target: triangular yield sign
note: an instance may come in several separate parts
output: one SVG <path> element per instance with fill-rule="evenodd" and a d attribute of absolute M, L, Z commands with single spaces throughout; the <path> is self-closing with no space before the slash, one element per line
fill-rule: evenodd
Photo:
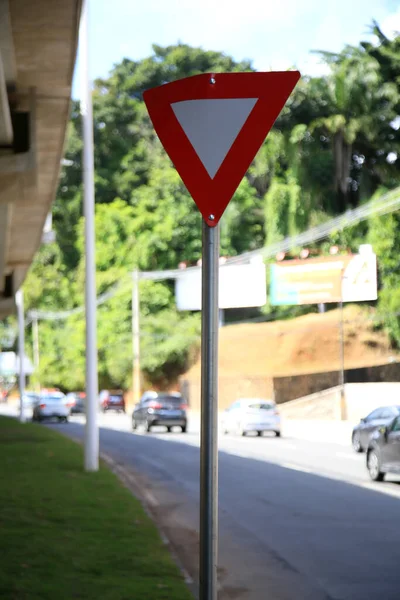
<path fill-rule="evenodd" d="M 144 100 L 155 129 L 163 145 L 208 225 L 213 226 L 218 223 L 225 209 L 301 75 L 297 70 L 285 72 L 206 74 L 193 76 L 151 89 L 144 93 Z"/>

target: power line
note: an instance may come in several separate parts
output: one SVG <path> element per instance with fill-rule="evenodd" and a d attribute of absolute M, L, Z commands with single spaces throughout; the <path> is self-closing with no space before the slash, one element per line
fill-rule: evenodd
<path fill-rule="evenodd" d="M 303 246 L 327 238 L 331 233 L 345 229 L 363 221 L 373 216 L 383 216 L 400 208 L 400 187 L 375 200 L 371 200 L 358 208 L 347 211 L 341 215 L 295 236 L 287 237 L 281 241 L 262 248 L 244 253 L 234 257 L 227 258 L 225 265 L 245 264 L 257 259 L 265 259 L 273 257 L 279 252 L 285 252 L 297 246 Z M 177 279 L 184 276 L 188 272 L 201 271 L 201 266 L 194 266 L 183 269 L 175 269 L 152 271 L 139 271 L 139 278 L 143 280 L 163 281 L 167 279 Z M 30 319 L 36 318 L 40 320 L 63 320 L 74 314 L 80 314 L 84 312 L 84 305 L 70 310 L 54 312 L 50 311 L 30 310 L 27 315 Z M 120 289 L 122 282 L 117 282 L 111 289 L 97 298 L 96 304 L 99 306 L 115 295 Z"/>
<path fill-rule="evenodd" d="M 28 311 L 28 316 L 30 320 L 26 322 L 26 326 L 35 319 L 40 320 L 63 320 L 73 315 L 84 313 L 85 309 L 84 305 L 69 310 L 61 311 L 48 311 L 32 310 Z M 116 283 L 106 292 L 97 297 L 96 301 L 96 305 L 99 306 L 115 296 L 117 293 L 122 291 L 128 287 L 128 283 L 126 277 Z"/>

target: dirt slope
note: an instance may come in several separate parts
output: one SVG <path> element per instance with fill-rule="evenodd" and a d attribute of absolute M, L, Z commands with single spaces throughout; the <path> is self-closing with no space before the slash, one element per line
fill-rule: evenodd
<path fill-rule="evenodd" d="M 323 314 L 310 314 L 292 320 L 264 323 L 232 325 L 224 327 L 220 330 L 219 361 L 219 376 L 252 377 L 294 375 L 302 373 L 321 372 L 340 369 L 340 330 L 339 326 L 340 310 L 333 310 Z M 356 306 L 346 306 L 344 312 L 345 369 L 383 364 L 400 357 L 391 350 L 388 338 L 383 331 L 374 331 L 372 317 L 374 313 Z M 197 376 L 200 371 L 200 357 L 185 376 Z"/>

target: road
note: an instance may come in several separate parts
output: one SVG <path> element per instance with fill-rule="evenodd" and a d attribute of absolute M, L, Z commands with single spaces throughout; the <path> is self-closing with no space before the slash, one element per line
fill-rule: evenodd
<path fill-rule="evenodd" d="M 365 600 L 380 598 L 396 600 L 400 597 L 400 537 L 398 533 L 400 510 L 400 486 L 395 478 L 382 484 L 372 484 L 368 479 L 364 465 L 365 455 L 355 455 L 350 446 L 333 442 L 311 441 L 293 435 L 281 438 L 220 436 L 219 445 L 219 515 L 220 538 L 219 557 L 221 589 L 220 598 L 234 598 L 246 600 Z M 185 567 L 195 576 L 198 525 L 199 467 L 198 431 L 191 431 L 187 434 L 156 432 L 149 434 L 130 432 L 128 416 L 101 415 L 100 449 L 121 465 L 132 470 L 155 514 L 178 550 Z M 80 417 L 75 417 L 71 423 L 54 427 L 76 438 L 82 438 L 83 430 Z"/>

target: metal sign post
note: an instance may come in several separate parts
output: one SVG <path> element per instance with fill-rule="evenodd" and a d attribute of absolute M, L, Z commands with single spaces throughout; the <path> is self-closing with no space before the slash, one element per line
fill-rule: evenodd
<path fill-rule="evenodd" d="M 202 263 L 201 406 L 200 491 L 200 600 L 217 600 L 218 498 L 218 463 L 217 446 L 218 382 L 217 377 L 219 310 L 218 303 L 219 247 L 219 220 L 300 76 L 298 71 L 262 73 L 206 73 L 179 80 L 145 91 L 143 97 L 151 119 L 160 140 L 203 216 L 202 245 L 203 254 Z"/>
<path fill-rule="evenodd" d="M 201 345 L 201 432 L 200 469 L 200 600 L 216 600 L 217 596 L 218 517 L 218 452 L 217 448 L 218 436 L 218 330 L 218 286 L 219 264 L 219 226 L 211 227 L 203 220 L 202 243 L 202 316 Z"/>

